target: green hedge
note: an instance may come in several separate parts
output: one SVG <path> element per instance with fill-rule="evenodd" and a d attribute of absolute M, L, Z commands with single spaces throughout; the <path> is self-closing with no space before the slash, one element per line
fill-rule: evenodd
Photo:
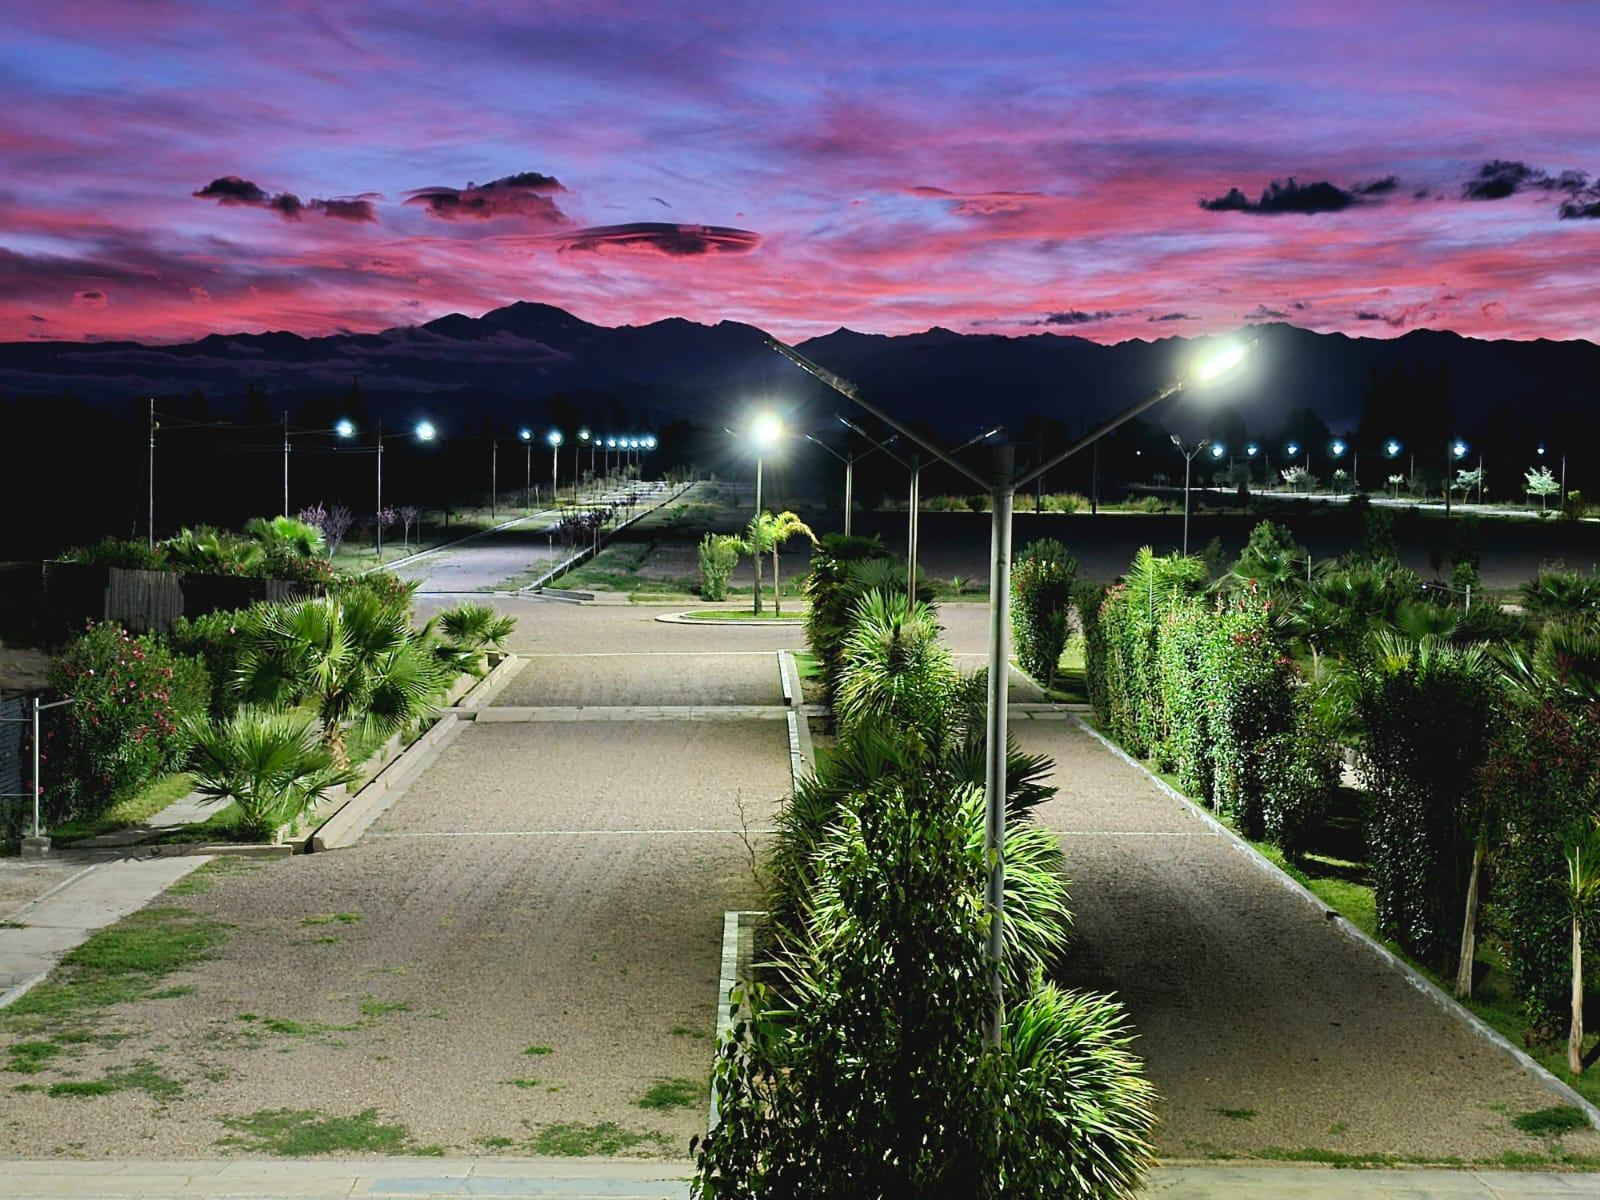
<path fill-rule="evenodd" d="M 1011 575 L 1013 636 L 1018 659 L 1024 671 L 1048 687 L 1053 687 L 1061 658 L 1071 633 L 1071 607 L 1077 569 L 1077 561 L 1058 540 L 1042 539 L 1028 546 L 1013 565 Z"/>

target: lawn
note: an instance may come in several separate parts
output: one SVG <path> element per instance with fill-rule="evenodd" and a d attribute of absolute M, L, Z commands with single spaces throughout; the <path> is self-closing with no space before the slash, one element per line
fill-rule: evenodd
<path fill-rule="evenodd" d="M 799 622 L 804 621 L 807 615 L 804 611 L 797 612 L 791 611 L 773 612 L 769 607 L 758 615 L 747 609 L 713 609 L 694 611 L 683 614 L 688 620 L 707 621 L 735 622 L 759 620 L 763 621 L 776 620 Z"/>
<path fill-rule="evenodd" d="M 92 837 L 138 825 L 148 820 L 174 802 L 185 797 L 194 789 L 193 777 L 188 772 L 179 772 L 158 777 L 132 795 L 116 803 L 97 816 L 72 819 L 51 830 L 49 835 L 61 842 Z"/>

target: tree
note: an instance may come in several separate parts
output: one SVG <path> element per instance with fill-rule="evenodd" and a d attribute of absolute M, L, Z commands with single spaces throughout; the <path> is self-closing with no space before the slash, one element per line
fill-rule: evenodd
<path fill-rule="evenodd" d="M 752 519 L 748 529 L 748 551 L 756 556 L 769 551 L 772 557 L 774 613 L 781 613 L 781 591 L 779 573 L 779 547 L 793 537 L 804 535 L 814 546 L 817 540 L 812 530 L 791 511 L 786 510 L 777 514 L 763 513 Z"/>
<path fill-rule="evenodd" d="M 1525 491 L 1540 498 L 1542 512 L 1547 506 L 1548 497 L 1560 493 L 1560 482 L 1546 465 L 1525 471 Z"/>
<path fill-rule="evenodd" d="M 1565 895 L 1569 908 L 1571 924 L 1571 1012 L 1568 1045 L 1568 1070 L 1575 1075 L 1582 1073 L 1583 1011 L 1582 933 L 1584 921 L 1600 894 L 1600 826 L 1590 817 L 1574 827 L 1563 840 L 1563 850 L 1566 863 Z"/>
<path fill-rule="evenodd" d="M 259 517 L 251 518 L 245 525 L 245 535 L 263 548 L 269 560 L 276 562 L 288 558 L 308 559 L 319 555 L 323 548 L 323 534 L 317 526 L 301 519 L 284 515 L 269 519 Z"/>
<path fill-rule="evenodd" d="M 1283 481 L 1294 491 L 1307 492 L 1313 491 L 1317 483 L 1316 477 L 1303 466 L 1297 465 L 1281 470 Z"/>
<path fill-rule="evenodd" d="M 1458 470 L 1451 486 L 1453 491 L 1458 491 L 1462 493 L 1464 501 L 1474 489 L 1479 488 L 1483 477 L 1482 467 L 1469 470 L 1465 469 Z"/>
<path fill-rule="evenodd" d="M 703 536 L 698 548 L 699 565 L 702 578 L 702 595 L 707 601 L 720 601 L 726 599 L 728 583 L 746 544 L 735 535 L 708 533 Z"/>
<path fill-rule="evenodd" d="M 1394 490 L 1394 498 L 1398 500 L 1399 489 L 1402 484 L 1407 482 L 1406 477 L 1402 474 L 1390 474 L 1387 478 L 1388 483 Z"/>
<path fill-rule="evenodd" d="M 309 714 L 244 707 L 220 723 L 193 717 L 187 724 L 195 743 L 195 775 L 199 792 L 214 800 L 231 800 L 241 813 L 246 833 L 257 840 L 272 837 L 283 826 L 294 821 L 319 801 L 329 788 L 354 778 L 350 769 L 336 767 L 330 747 L 318 740 Z"/>
<path fill-rule="evenodd" d="M 1077 561 L 1058 540 L 1043 539 L 1029 545 L 1014 564 L 1011 579 L 1013 599 L 1012 622 L 1018 658 L 1023 669 L 1048 688 L 1053 688 L 1061 657 L 1070 635 L 1071 600 L 1076 581 Z"/>
<path fill-rule="evenodd" d="M 412 526 L 417 523 L 421 510 L 415 505 L 404 505 L 397 510 L 403 525 L 405 546 L 409 549 L 409 537 Z M 420 526 L 419 528 L 419 541 L 420 539 Z"/>
<path fill-rule="evenodd" d="M 241 693 L 247 702 L 283 707 L 309 702 L 322 720 L 322 738 L 338 767 L 347 765 L 345 737 L 347 723 L 357 720 L 373 732 L 392 733 L 422 716 L 445 682 L 434 655 L 411 633 L 403 607 L 385 604 L 370 592 L 354 592 L 342 597 L 321 597 L 270 606 L 253 632 L 240 662 Z"/>

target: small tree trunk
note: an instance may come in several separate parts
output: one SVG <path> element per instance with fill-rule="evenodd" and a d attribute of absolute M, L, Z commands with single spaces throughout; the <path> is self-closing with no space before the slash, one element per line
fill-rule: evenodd
<path fill-rule="evenodd" d="M 331 755 L 335 766 L 342 769 L 349 765 L 344 730 L 339 721 L 324 721 L 323 740 Z"/>
<path fill-rule="evenodd" d="M 1571 1019 L 1568 1048 L 1568 1069 L 1574 1075 L 1582 1073 L 1583 1013 L 1582 937 L 1580 918 L 1575 914 L 1572 920 L 1572 980 Z"/>
<path fill-rule="evenodd" d="M 1475 957 L 1475 927 L 1478 905 L 1480 873 L 1485 853 L 1485 841 L 1481 835 L 1475 847 L 1469 882 L 1459 957 L 1455 991 L 1458 997 L 1470 998 L 1472 994 Z"/>
<path fill-rule="evenodd" d="M 779 554 L 775 541 L 772 552 L 773 579 L 774 597 L 774 615 L 781 615 L 781 592 L 779 574 Z"/>

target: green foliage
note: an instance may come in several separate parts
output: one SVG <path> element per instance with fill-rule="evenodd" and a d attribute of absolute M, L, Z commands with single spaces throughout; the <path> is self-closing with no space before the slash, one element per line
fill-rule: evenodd
<path fill-rule="evenodd" d="M 699 565 L 702 579 L 701 592 L 704 599 L 711 601 L 726 600 L 728 584 L 745 544 L 735 535 L 708 533 L 704 535 L 698 547 Z"/>
<path fill-rule="evenodd" d="M 1576 1107 L 1561 1105 L 1525 1112 L 1512 1119 L 1512 1124 L 1521 1131 L 1536 1136 L 1553 1136 L 1588 1127 L 1588 1118 Z"/>
<path fill-rule="evenodd" d="M 335 576 L 325 589 L 327 594 L 345 599 L 368 595 L 384 607 L 396 608 L 410 617 L 413 609 L 415 593 L 421 581 L 403 578 L 388 571 L 370 571 L 360 575 Z"/>
<path fill-rule="evenodd" d="M 1013 635 L 1019 662 L 1025 671 L 1049 687 L 1054 686 L 1058 666 L 1071 632 L 1071 602 L 1076 580 L 1077 561 L 1058 540 L 1046 539 L 1030 544 L 1011 569 Z"/>
<path fill-rule="evenodd" d="M 220 1143 L 253 1152 L 295 1157 L 335 1153 L 398 1154 L 419 1152 L 405 1127 L 383 1121 L 376 1110 L 369 1108 L 351 1116 L 330 1115 L 317 1110 L 262 1110 L 245 1117 L 223 1116 L 220 1121 L 233 1132 Z"/>
<path fill-rule="evenodd" d="M 1275 598 L 1285 597 L 1299 590 L 1307 581 L 1306 550 L 1295 543 L 1288 529 L 1269 520 L 1263 520 L 1252 529 L 1246 546 L 1230 572 L 1229 581 L 1235 587 L 1254 585 L 1257 590 Z"/>
<path fill-rule="evenodd" d="M 811 569 L 803 589 L 810 606 L 806 620 L 806 637 L 822 668 L 824 681 L 830 697 L 835 692 L 842 667 L 844 640 L 849 630 L 851 609 L 872 585 L 883 591 L 905 591 L 905 570 L 894 571 L 897 561 L 878 539 L 829 534 L 822 536 L 811 558 Z"/>
<path fill-rule="evenodd" d="M 267 607 L 241 654 L 241 696 L 249 702 L 281 707 L 309 702 L 322 720 L 322 735 L 339 767 L 346 764 L 345 725 L 359 720 L 366 735 L 389 734 L 423 717 L 446 682 L 436 656 L 410 631 L 404 610 L 384 604 L 370 593 L 357 592 L 341 597 L 315 598 Z"/>
<path fill-rule="evenodd" d="M 1072 514 L 1088 510 L 1091 506 L 1087 498 L 1077 493 L 1051 493 L 1043 496 L 1042 511 L 1050 513 Z"/>
<path fill-rule="evenodd" d="M 1359 706 L 1363 729 L 1362 766 L 1368 789 L 1366 832 L 1372 862 L 1378 932 L 1426 963 L 1445 964 L 1455 948 L 1476 830 L 1466 809 L 1496 716 L 1496 680 L 1480 647 L 1456 648 L 1429 638 L 1418 644 L 1381 636 L 1371 663 L 1362 670 Z"/>
<path fill-rule="evenodd" d="M 1501 828 L 1494 897 L 1495 923 L 1505 942 L 1509 964 L 1530 1028 L 1538 1039 L 1553 1039 L 1564 1029 L 1570 976 L 1569 910 L 1560 883 L 1566 873 L 1561 837 L 1576 816 L 1600 812 L 1596 788 L 1600 778 L 1600 710 L 1589 704 L 1572 704 L 1554 690 L 1530 695 L 1497 729 L 1478 774 L 1484 804 L 1499 816 Z"/>
<path fill-rule="evenodd" d="M 352 781 L 355 773 L 335 767 L 330 749 L 319 740 L 309 715 L 292 712 L 276 712 L 244 707 L 223 721 L 193 720 L 189 729 L 195 741 L 195 775 L 199 790 L 214 800 L 231 800 L 238 808 L 248 837 L 271 840 L 279 828 L 295 821 L 317 803 L 330 787 Z"/>
<path fill-rule="evenodd" d="M 184 529 L 165 543 L 168 561 L 175 568 L 189 573 L 243 576 L 258 576 L 264 574 L 267 561 L 266 552 L 261 544 L 249 538 L 207 525 Z"/>
<path fill-rule="evenodd" d="M 843 643 L 841 668 L 834 706 L 838 726 L 845 735 L 868 724 L 878 728 L 902 728 L 912 732 L 926 728 L 936 718 L 946 693 L 954 686 L 958 674 L 947 648 L 939 641 L 939 628 L 930 605 L 909 600 L 904 594 L 888 594 L 873 589 L 857 601 L 851 615 L 851 627 Z"/>
<path fill-rule="evenodd" d="M 501 613 L 491 605 L 479 602 L 463 602 L 438 614 L 417 637 L 425 640 L 437 631 L 436 656 L 448 671 L 483 676 L 486 653 L 492 650 L 503 650 L 505 641 L 516 628 L 516 619 Z"/>
<path fill-rule="evenodd" d="M 150 545 L 145 539 L 120 538 L 108 534 L 100 542 L 87 546 L 74 547 L 61 556 L 64 561 L 127 569 L 150 570 L 162 570 L 168 566 L 165 544 Z"/>
<path fill-rule="evenodd" d="M 1084 642 L 1085 677 L 1090 705 L 1096 720 L 1103 726 L 1109 727 L 1111 722 L 1111 702 L 1107 687 L 1107 670 L 1109 655 L 1106 625 L 1101 614 L 1108 598 L 1108 589 L 1103 585 L 1090 581 L 1079 581 L 1074 590 L 1074 607 L 1077 612 Z"/>
<path fill-rule="evenodd" d="M 1540 570 L 1536 578 L 1523 586 L 1521 596 L 1524 605 L 1539 616 L 1551 616 L 1600 612 L 1600 573 L 1550 569 Z"/>
<path fill-rule="evenodd" d="M 1362 557 L 1372 563 L 1392 563 L 1398 561 L 1399 548 L 1395 528 L 1395 519 L 1392 510 L 1367 503 L 1362 514 L 1363 529 Z"/>
<path fill-rule="evenodd" d="M 1298 689 L 1293 697 L 1292 727 L 1267 737 L 1261 745 L 1261 774 L 1265 784 L 1262 802 L 1262 824 L 1266 839 L 1278 846 L 1291 861 L 1300 859 L 1311 847 L 1312 837 L 1321 824 L 1340 776 L 1340 762 L 1335 743 L 1318 716 L 1307 689 Z"/>
<path fill-rule="evenodd" d="M 177 653 L 197 658 L 203 663 L 210 682 L 210 712 L 216 718 L 226 718 L 238 707 L 237 690 L 241 650 L 252 634 L 261 613 L 260 607 L 237 610 L 220 610 L 194 618 L 180 618 L 168 636 L 169 643 Z"/>
<path fill-rule="evenodd" d="M 207 711 L 210 687 L 201 661 L 174 653 L 158 635 L 134 636 L 111 621 L 92 625 L 51 664 L 50 685 L 76 700 L 47 725 L 41 755 L 49 780 L 44 792 L 44 816 L 51 825 L 68 818 L 92 818 L 160 776 L 182 767 L 193 741 L 184 721 Z"/>
<path fill-rule="evenodd" d="M 1574 520 L 1581 519 L 1587 516 L 1591 505 L 1580 490 L 1569 490 L 1562 504 L 1562 514 L 1565 518 Z"/>

